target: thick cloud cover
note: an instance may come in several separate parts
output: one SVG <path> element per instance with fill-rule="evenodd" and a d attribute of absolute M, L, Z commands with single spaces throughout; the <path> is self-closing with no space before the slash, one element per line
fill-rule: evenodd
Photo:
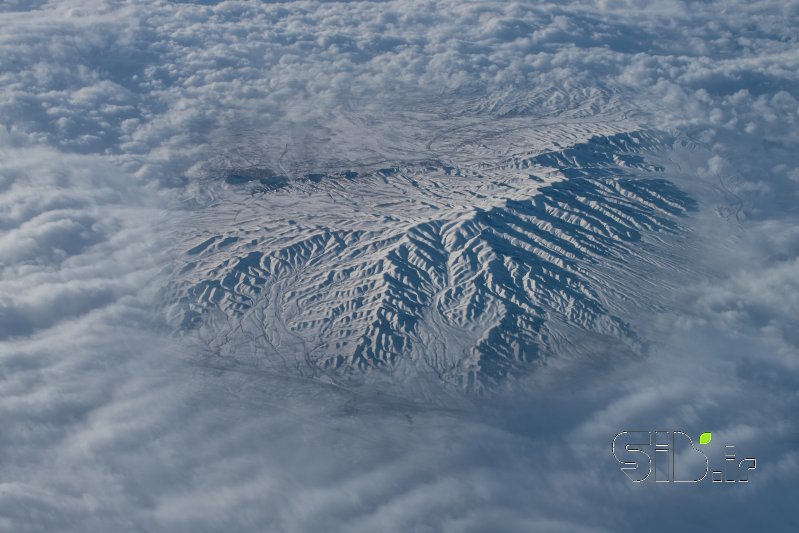
<path fill-rule="evenodd" d="M 562 3 L 460 2 L 159 2 L 100 0 L 12 1 L 0 6 L 0 425 L 0 529 L 11 531 L 618 531 L 710 527 L 796 531 L 793 481 L 799 472 L 797 411 L 799 383 L 799 229 L 799 55 L 797 2 L 668 2 L 606 1 Z M 703 149 L 683 152 L 674 180 L 701 202 L 691 242 L 671 307 L 636 324 L 655 343 L 650 358 L 582 368 L 545 367 L 517 390 L 495 398 L 430 406 L 370 390 L 350 391 L 280 376 L 213 370 L 194 364 L 188 348 L 165 334 L 155 309 L 185 212 L 214 196 L 204 178 L 209 168 L 256 159 L 298 172 L 335 165 L 427 156 L 427 141 L 458 117 L 511 113 L 538 116 L 570 104 L 589 117 L 612 111 L 633 125 L 671 129 Z M 637 427 L 713 431 L 716 454 L 729 442 L 760 461 L 749 485 L 660 486 L 628 483 L 610 454 L 610 440 L 618 431 Z M 554 89 L 552 100 L 529 98 Z"/>

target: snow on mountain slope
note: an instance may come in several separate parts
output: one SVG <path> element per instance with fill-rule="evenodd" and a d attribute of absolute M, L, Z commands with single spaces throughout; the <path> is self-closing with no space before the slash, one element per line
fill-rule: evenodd
<path fill-rule="evenodd" d="M 644 348 L 633 329 L 613 309 L 645 281 L 630 265 L 658 264 L 664 253 L 647 244 L 680 230 L 680 219 L 695 203 L 662 175 L 664 167 L 652 162 L 674 142 L 666 134 L 644 131 L 613 132 L 605 125 L 605 132 L 557 151 L 517 151 L 500 158 L 413 161 L 376 169 L 351 169 L 289 177 L 267 168 L 227 169 L 215 203 L 198 213 L 192 223 L 193 240 L 187 248 L 173 281 L 172 321 L 187 335 L 200 335 L 220 360 L 348 381 L 389 371 L 393 376 L 432 377 L 447 384 L 476 390 L 491 389 L 557 353 L 566 353 L 575 340 L 588 336 L 596 348 L 605 342 L 635 354 Z M 560 128 L 562 145 L 575 137 L 574 125 Z M 559 139 L 553 126 L 547 139 Z"/>

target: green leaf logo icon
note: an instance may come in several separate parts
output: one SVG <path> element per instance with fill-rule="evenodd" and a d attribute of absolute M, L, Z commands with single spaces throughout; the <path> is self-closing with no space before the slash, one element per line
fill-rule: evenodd
<path fill-rule="evenodd" d="M 703 445 L 708 444 L 711 440 L 712 437 L 710 432 L 703 432 L 699 437 L 699 444 Z"/>

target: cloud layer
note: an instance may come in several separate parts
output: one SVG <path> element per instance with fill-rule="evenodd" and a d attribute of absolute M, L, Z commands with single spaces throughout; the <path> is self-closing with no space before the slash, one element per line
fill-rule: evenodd
<path fill-rule="evenodd" d="M 0 6 L 0 425 L 0 529 L 12 531 L 626 531 L 696 526 L 795 531 L 791 483 L 797 472 L 798 309 L 799 63 L 799 2 L 666 2 L 608 1 L 537 4 L 506 2 L 150 2 L 102 0 L 19 1 Z M 192 205 L 213 202 L 213 168 L 255 161 L 297 172 L 355 161 L 365 165 L 436 155 L 452 158 L 458 143 L 427 144 L 464 118 L 486 124 L 499 115 L 539 118 L 566 106 L 585 119 L 610 112 L 637 126 L 670 129 L 687 141 L 669 177 L 700 201 L 683 273 L 663 282 L 674 303 L 660 315 L 640 317 L 638 326 L 656 343 L 649 359 L 588 368 L 545 368 L 515 391 L 484 402 L 468 399 L 431 407 L 371 390 L 348 391 L 282 376 L 199 367 L 186 346 L 165 334 L 156 310 L 164 275 Z M 761 461 L 750 485 L 669 490 L 627 483 L 608 452 L 613 434 L 633 426 L 713 431 L 715 443 L 732 442 Z"/>

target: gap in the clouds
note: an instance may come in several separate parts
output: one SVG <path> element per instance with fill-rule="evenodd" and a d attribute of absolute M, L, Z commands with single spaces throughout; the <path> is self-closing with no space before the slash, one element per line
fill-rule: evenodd
<path fill-rule="evenodd" d="M 206 182 L 220 191 L 216 202 L 199 210 L 188 231 L 214 226 L 186 236 L 191 243 L 171 285 L 181 299 L 166 303 L 180 334 L 195 344 L 204 365 L 221 370 L 262 373 L 322 381 L 347 388 L 374 385 L 397 395 L 445 403 L 467 391 L 488 393 L 548 364 L 576 364 L 645 354 L 649 340 L 630 325 L 631 318 L 666 307 L 670 298 L 661 288 L 676 286 L 691 268 L 679 263 L 696 202 L 668 179 L 676 167 L 668 165 L 676 140 L 663 132 L 642 131 L 595 137 L 562 150 L 515 155 L 491 166 L 470 167 L 430 160 L 368 170 L 316 173 L 283 182 L 284 176 L 260 165 L 227 171 L 226 179 Z M 497 256 L 470 276 L 457 273 L 463 258 L 479 262 L 486 253 Z M 327 330 L 338 331 L 337 338 L 326 339 Z M 280 180 L 280 187 L 271 187 L 273 177 Z"/>

